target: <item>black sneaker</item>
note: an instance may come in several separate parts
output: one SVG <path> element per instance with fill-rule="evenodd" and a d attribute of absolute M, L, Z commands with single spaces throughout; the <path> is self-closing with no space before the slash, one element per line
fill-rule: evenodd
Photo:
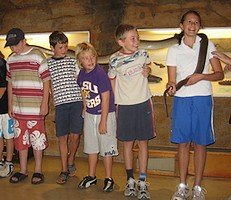
<path fill-rule="evenodd" d="M 103 191 L 106 192 L 112 192 L 114 189 L 114 182 L 112 178 L 105 178 L 104 182 L 104 186 Z"/>
<path fill-rule="evenodd" d="M 91 186 L 91 185 L 95 185 L 97 182 L 96 175 L 95 177 L 87 176 L 85 177 L 84 177 L 82 181 L 79 183 L 78 187 L 81 189 L 87 188 Z"/>

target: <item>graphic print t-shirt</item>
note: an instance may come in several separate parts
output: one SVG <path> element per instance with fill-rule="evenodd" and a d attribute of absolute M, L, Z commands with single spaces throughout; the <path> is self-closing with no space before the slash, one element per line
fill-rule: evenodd
<path fill-rule="evenodd" d="M 86 100 L 86 105 L 87 109 L 86 111 L 91 114 L 97 114 L 97 115 L 101 114 L 101 107 L 102 99 L 101 94 L 107 91 L 110 91 L 110 93 L 109 112 L 114 112 L 115 110 L 114 100 L 114 96 L 112 92 L 112 89 L 110 81 L 105 71 L 101 66 L 97 65 L 92 71 L 88 73 L 83 69 L 81 69 L 78 77 L 78 81 L 77 81 L 80 86 Z"/>

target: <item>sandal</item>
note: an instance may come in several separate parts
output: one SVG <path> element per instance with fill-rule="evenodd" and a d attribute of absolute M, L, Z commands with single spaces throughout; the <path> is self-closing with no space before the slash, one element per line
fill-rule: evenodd
<path fill-rule="evenodd" d="M 69 178 L 69 172 L 61 172 L 56 181 L 57 184 L 62 184 L 66 183 L 68 178 Z"/>
<path fill-rule="evenodd" d="M 28 176 L 29 175 L 18 172 L 15 172 L 17 173 L 14 173 L 11 177 L 9 181 L 11 182 L 9 183 L 18 183 L 22 181 L 28 177 Z"/>
<path fill-rule="evenodd" d="M 71 164 L 73 165 L 68 165 L 68 170 L 70 178 L 71 177 L 75 176 L 76 170 L 75 164 Z"/>
<path fill-rule="evenodd" d="M 34 173 L 31 179 L 31 184 L 40 184 L 44 182 L 44 175 L 41 173 Z"/>

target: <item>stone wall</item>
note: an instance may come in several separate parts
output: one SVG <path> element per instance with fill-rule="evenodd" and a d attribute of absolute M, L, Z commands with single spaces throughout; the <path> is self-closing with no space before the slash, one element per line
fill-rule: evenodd
<path fill-rule="evenodd" d="M 178 27 L 181 15 L 188 9 L 195 9 L 199 11 L 202 17 L 204 27 L 231 27 L 231 22 L 230 13 L 231 7 L 230 0 L 143 0 L 0 0 L 0 34 L 5 34 L 11 27 L 19 27 L 28 33 L 33 33 L 50 32 L 55 30 L 66 31 L 74 31 L 89 30 L 91 35 L 91 42 L 96 48 L 100 55 L 110 54 L 119 48 L 115 43 L 114 38 L 114 31 L 116 26 L 121 23 L 130 23 L 140 28 L 173 28 Z M 230 98 L 215 98 L 215 119 L 214 121 L 217 140 L 216 144 L 212 146 L 215 148 L 230 148 L 231 136 L 231 125 L 227 123 L 231 110 L 231 103 Z M 162 97 L 154 97 L 154 106 L 156 118 L 156 127 L 158 134 L 155 140 L 150 141 L 150 145 L 155 145 L 172 146 L 169 142 L 170 122 L 170 118 L 166 118 L 165 114 L 165 110 Z M 50 113 L 46 118 L 47 132 L 50 145 L 45 154 L 54 155 L 58 155 L 58 148 L 57 139 L 54 133 L 55 128 L 54 119 L 54 108 L 51 100 Z M 82 151 L 83 142 L 81 141 L 78 155 L 83 156 Z M 119 161 L 123 161 L 122 154 L 116 158 Z M 171 107 L 171 99 L 168 98 L 169 107 Z M 122 152 L 122 145 L 119 143 L 120 152 Z"/>

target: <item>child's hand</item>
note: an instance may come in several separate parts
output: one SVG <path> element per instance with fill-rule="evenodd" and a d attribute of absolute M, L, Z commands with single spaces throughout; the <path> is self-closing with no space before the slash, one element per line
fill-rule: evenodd
<path fill-rule="evenodd" d="M 224 71 L 226 71 L 224 72 L 231 71 L 231 65 L 227 65 L 224 67 Z"/>
<path fill-rule="evenodd" d="M 46 103 L 42 103 L 40 107 L 40 115 L 44 116 L 48 114 L 48 104 Z"/>
<path fill-rule="evenodd" d="M 146 66 L 143 67 L 142 75 L 145 77 L 149 77 L 148 76 L 151 71 L 151 68 L 146 65 Z"/>
<path fill-rule="evenodd" d="M 231 58 L 225 54 L 217 51 L 213 51 L 212 53 L 214 57 L 219 59 L 226 64 L 231 64 Z"/>
<path fill-rule="evenodd" d="M 98 127 L 99 131 L 100 134 L 104 134 L 108 131 L 107 130 L 106 122 L 104 122 L 100 121 L 100 122 Z"/>
<path fill-rule="evenodd" d="M 82 112 L 82 118 L 84 118 L 86 110 L 86 107 L 83 107 Z"/>
<path fill-rule="evenodd" d="M 200 74 L 196 73 L 194 74 L 193 74 L 187 77 L 188 78 L 190 79 L 188 81 L 185 85 L 187 86 L 192 85 L 198 82 L 203 79 L 203 74 Z"/>
<path fill-rule="evenodd" d="M 166 86 L 166 89 L 170 88 L 169 89 L 167 93 L 169 96 L 173 96 L 175 94 L 176 90 L 176 84 L 171 82 L 168 82 Z"/>
<path fill-rule="evenodd" d="M 13 118 L 14 116 L 14 114 L 12 109 L 9 105 L 8 109 L 8 113 L 9 117 Z"/>

